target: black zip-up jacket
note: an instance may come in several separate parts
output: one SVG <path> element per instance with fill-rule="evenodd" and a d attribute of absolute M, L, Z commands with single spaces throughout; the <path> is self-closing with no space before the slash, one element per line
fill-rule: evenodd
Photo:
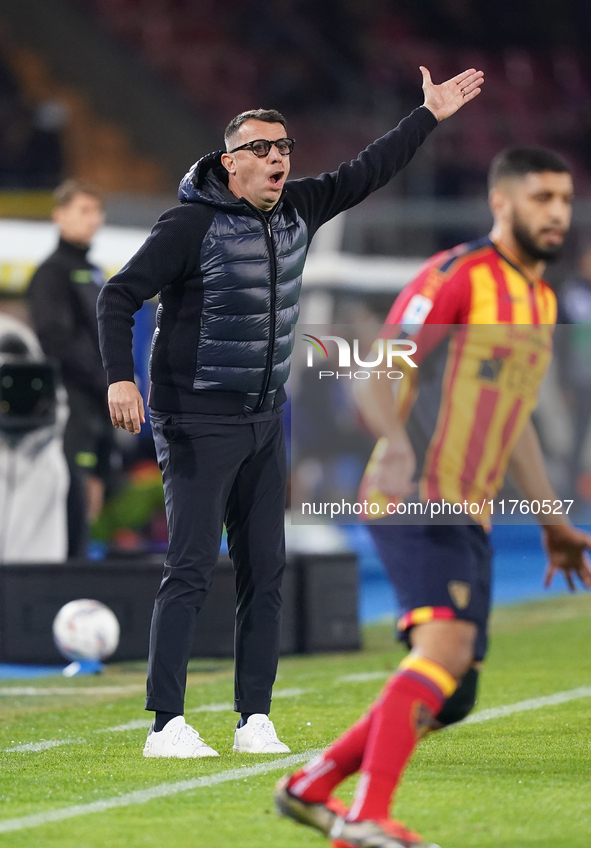
<path fill-rule="evenodd" d="M 133 315 L 146 299 L 159 295 L 157 326 L 152 343 L 150 407 L 159 411 L 228 414 L 272 411 L 285 402 L 284 384 L 287 380 L 304 262 L 311 239 L 321 225 L 386 184 L 408 162 L 438 121 L 428 109 L 420 107 L 348 164 L 342 164 L 336 172 L 287 182 L 280 201 L 269 215 L 230 193 L 220 151 L 201 158 L 183 179 L 178 193 L 182 204 L 165 212 L 140 250 L 102 289 L 98 303 L 99 331 L 102 355 L 109 383 L 134 379 L 132 352 Z"/>
<path fill-rule="evenodd" d="M 104 278 L 102 271 L 87 260 L 88 247 L 70 243 L 60 238 L 57 248 L 36 270 L 31 280 L 27 295 L 31 321 L 46 356 L 58 365 L 66 388 L 73 387 L 99 401 L 102 406 L 106 406 L 107 381 L 102 364 L 98 340 L 98 329 L 96 313 L 97 301 Z"/>

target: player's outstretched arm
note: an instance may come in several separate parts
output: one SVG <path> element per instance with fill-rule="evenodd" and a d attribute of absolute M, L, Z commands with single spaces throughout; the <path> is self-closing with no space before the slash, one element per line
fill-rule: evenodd
<path fill-rule="evenodd" d="M 464 105 L 472 100 L 480 94 L 484 78 L 483 72 L 475 69 L 469 69 L 459 74 L 453 78 L 439 85 L 433 83 L 429 70 L 425 66 L 420 66 L 423 77 L 424 106 L 430 110 L 439 121 L 449 117 L 459 110 Z"/>
<path fill-rule="evenodd" d="M 360 412 L 367 424 L 376 436 L 382 440 L 376 458 L 374 482 L 379 490 L 390 497 L 405 497 L 413 493 L 416 489 L 413 479 L 416 467 L 416 458 L 404 425 L 400 420 L 395 398 L 392 391 L 392 384 L 387 380 L 380 380 L 374 372 L 369 380 L 357 381 L 354 387 L 354 398 Z"/>
<path fill-rule="evenodd" d="M 543 583 L 546 587 L 550 586 L 554 576 L 557 572 L 562 572 L 571 590 L 575 592 L 576 588 L 573 578 L 574 574 L 578 577 L 586 588 L 591 588 L 591 566 L 586 552 L 591 550 L 591 535 L 570 525 L 545 525 L 543 529 L 545 546 L 548 556 L 548 562 Z"/>
<path fill-rule="evenodd" d="M 548 556 L 548 562 L 543 583 L 548 588 L 556 572 L 562 572 L 571 590 L 576 589 L 573 577 L 577 576 L 586 587 L 591 588 L 591 567 L 585 551 L 591 550 L 591 535 L 572 526 L 566 514 L 546 516 L 541 514 L 537 517 L 543 524 L 544 543 Z M 528 421 L 513 450 L 508 469 L 524 497 L 529 501 L 538 500 L 541 504 L 544 500 L 554 503 L 556 494 L 546 472 L 543 455 L 533 423 Z"/>
<path fill-rule="evenodd" d="M 139 434 L 141 427 L 141 423 L 145 423 L 143 399 L 135 383 L 130 381 L 121 381 L 110 384 L 108 392 L 108 404 L 112 423 L 115 428 L 121 428 L 133 434 Z"/>

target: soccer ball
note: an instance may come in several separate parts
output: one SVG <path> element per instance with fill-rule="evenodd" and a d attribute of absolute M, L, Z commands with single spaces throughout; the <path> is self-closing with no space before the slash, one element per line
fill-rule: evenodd
<path fill-rule="evenodd" d="M 111 609 L 99 601 L 88 599 L 80 599 L 69 602 L 60 609 L 54 620 L 52 630 L 56 646 L 62 655 L 71 660 L 103 660 L 112 655 L 118 646 L 120 630 L 118 621 Z"/>

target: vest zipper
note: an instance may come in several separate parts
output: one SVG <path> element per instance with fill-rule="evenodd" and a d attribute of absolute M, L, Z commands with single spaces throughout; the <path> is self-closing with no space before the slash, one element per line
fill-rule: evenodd
<path fill-rule="evenodd" d="M 276 296 L 277 266 L 275 250 L 272 235 L 271 222 L 262 216 L 259 216 L 263 219 L 265 227 L 267 244 L 270 258 L 270 327 L 269 342 L 265 372 L 262 389 L 256 406 L 254 411 L 257 412 L 261 410 L 266 397 L 271 377 L 273 361 L 273 354 L 276 332 Z"/>

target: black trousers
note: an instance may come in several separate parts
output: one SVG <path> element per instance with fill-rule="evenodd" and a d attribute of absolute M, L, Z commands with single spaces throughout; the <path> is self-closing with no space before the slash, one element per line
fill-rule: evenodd
<path fill-rule="evenodd" d="M 235 640 L 235 711 L 268 714 L 279 655 L 281 598 L 280 587 L 285 564 L 284 522 L 286 483 L 286 463 L 282 416 L 278 414 L 272 420 L 250 423 L 208 423 L 196 414 L 150 413 L 158 460 L 163 478 L 169 538 L 163 578 L 155 601 L 150 638 L 146 709 L 183 713 L 187 667 L 194 636 L 195 620 L 210 587 L 219 552 L 224 521 L 227 527 L 229 551 L 235 570 L 237 597 Z"/>
<path fill-rule="evenodd" d="M 103 404 L 96 396 L 81 391 L 77 386 L 65 385 L 68 395 L 69 415 L 64 434 L 64 450 L 70 474 L 70 484 L 67 503 L 68 541 L 68 557 L 86 557 L 89 535 L 88 503 L 87 499 L 86 480 L 89 475 L 97 477 L 107 484 L 111 475 L 111 458 L 115 448 L 114 432 L 109 415 L 105 396 Z"/>

